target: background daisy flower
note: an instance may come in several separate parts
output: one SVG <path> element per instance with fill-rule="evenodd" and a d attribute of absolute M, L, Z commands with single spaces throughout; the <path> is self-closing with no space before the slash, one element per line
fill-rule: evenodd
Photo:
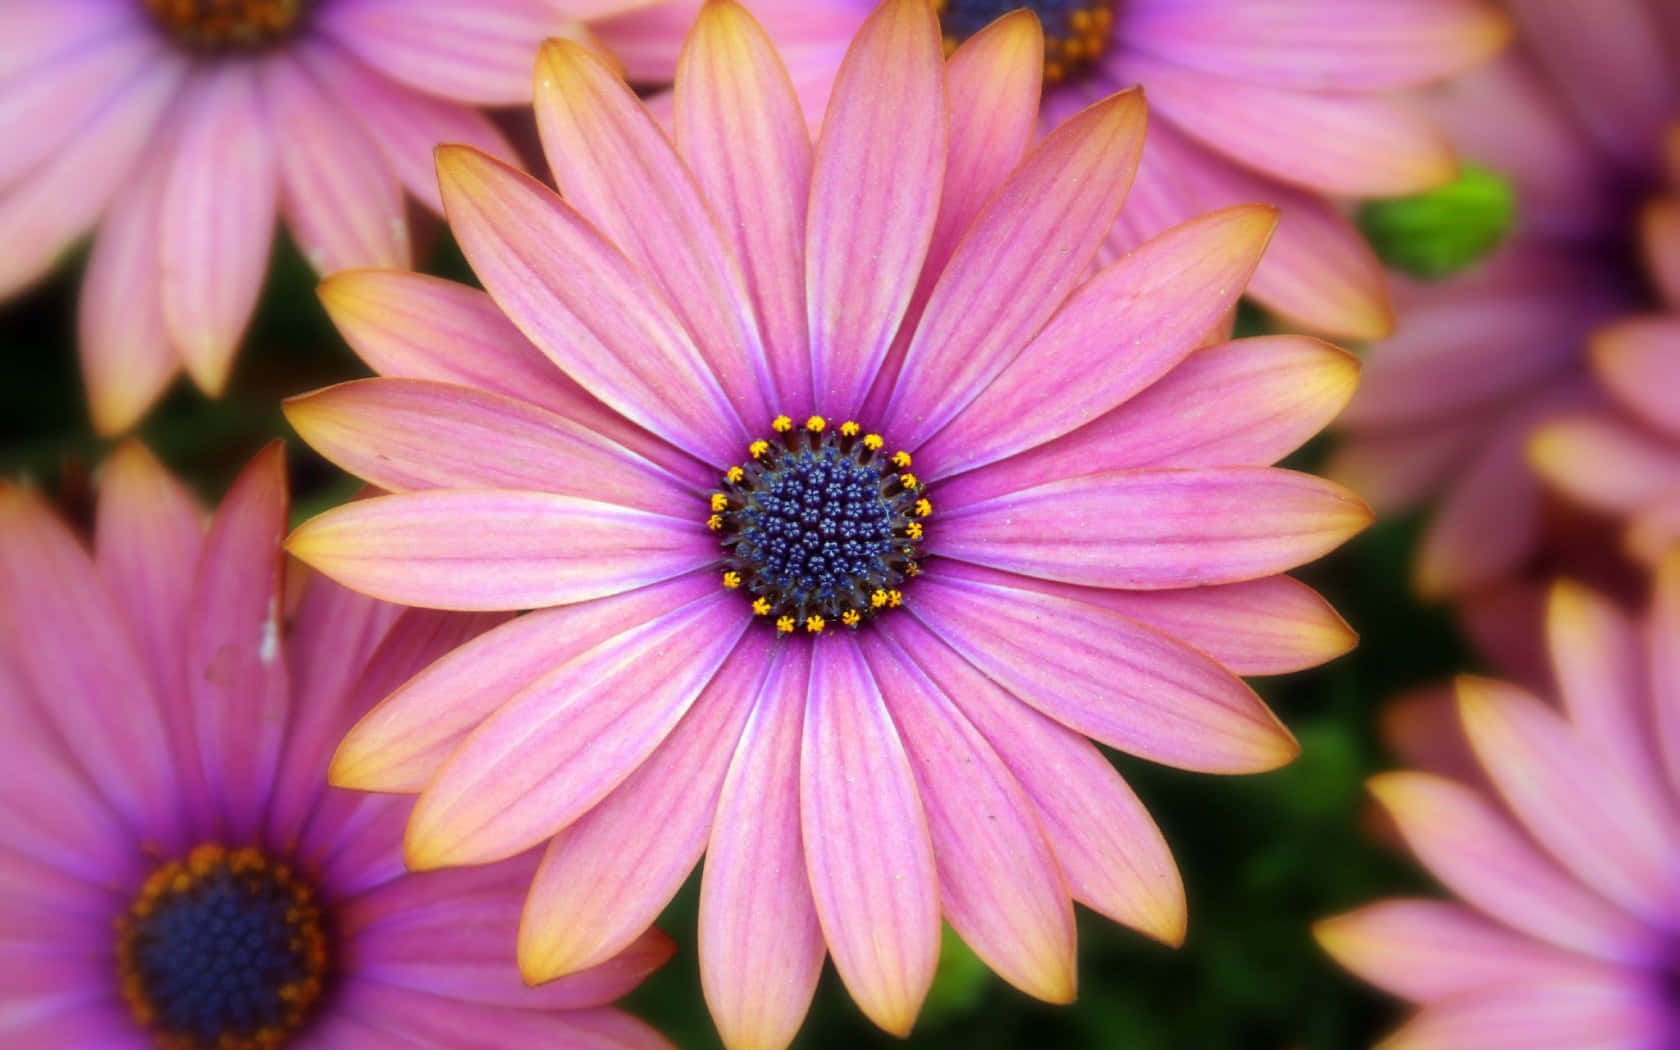
<path fill-rule="evenodd" d="M 1526 0 L 1507 5 L 1518 30 L 1518 48 L 1494 66 L 1459 79 L 1439 94 L 1435 110 L 1466 157 L 1510 179 L 1516 194 L 1516 229 L 1503 247 L 1464 275 L 1433 284 L 1401 281 L 1397 297 L 1400 332 L 1366 354 L 1366 381 L 1337 426 L 1344 438 L 1327 469 L 1387 514 L 1435 502 L 1414 566 L 1415 587 L 1430 598 L 1456 598 L 1504 582 L 1552 545 L 1543 488 L 1528 462 L 1529 443 L 1537 424 L 1594 402 L 1586 364 L 1592 334 L 1614 318 L 1651 307 L 1634 227 L 1648 197 L 1663 190 L 1668 123 L 1680 112 L 1680 9 L 1661 0 L 1626 0 L 1596 8 Z M 1599 460 L 1594 469 L 1607 479 L 1621 476 L 1623 466 Z"/>
<path fill-rule="evenodd" d="M 0 300 L 44 276 L 71 242 L 99 224 L 80 299 L 80 352 L 94 426 L 104 433 L 125 430 L 141 416 L 182 367 L 202 390 L 220 393 L 263 283 L 276 216 L 282 217 L 310 263 L 323 273 L 354 266 L 407 266 L 412 263 L 404 193 L 439 211 L 430 153 L 437 141 L 468 142 L 500 156 L 512 156 L 504 137 L 474 106 L 527 103 L 531 57 L 544 37 L 587 32 L 579 21 L 633 6 L 636 0 L 73 0 L 0 2 L 0 128 L 7 144 L 0 175 Z"/>
<path fill-rule="evenodd" d="M 1045 25 L 1043 129 L 1057 125 L 1095 100 L 1136 84 L 1147 91 L 1153 122 L 1130 202 L 1100 256 L 1109 260 L 1156 234 L 1213 209 L 1259 201 L 1280 207 L 1279 227 L 1248 293 L 1290 324 L 1338 338 L 1370 340 L 1389 334 L 1391 323 L 1382 267 L 1334 202 L 1339 198 L 1397 196 L 1432 187 L 1453 178 L 1454 158 L 1438 128 L 1396 93 L 1470 69 L 1499 50 L 1508 36 L 1506 21 L 1493 4 L 1480 0 L 968 0 L 936 0 L 948 50 L 1011 10 L 1032 10 Z M 820 117 L 840 58 L 873 0 L 753 0 L 747 5 L 775 40 L 813 124 Z M 670 65 L 701 0 L 667 0 L 603 22 L 600 37 L 643 79 L 654 80 Z"/>
<path fill-rule="evenodd" d="M 347 337 L 386 378 L 350 383 L 291 402 L 288 416 L 311 445 L 391 494 L 327 512 L 288 540 L 293 553 L 367 594 L 431 608 L 536 610 L 462 647 L 405 685 L 352 732 L 333 761 L 339 785 L 420 794 L 405 843 L 417 869 L 487 862 L 552 839 L 521 923 L 520 969 L 538 981 L 593 965 L 642 933 L 704 854 L 699 961 L 708 1004 L 730 1048 L 786 1046 L 803 1018 L 826 954 L 862 1011 L 888 1032 L 909 1031 L 933 977 L 943 917 L 991 968 L 1031 995 L 1061 1003 L 1075 994 L 1073 899 L 1171 944 L 1184 936 L 1184 894 L 1160 831 L 1090 739 L 1181 768 L 1229 774 L 1272 769 L 1296 753 L 1293 738 L 1237 675 L 1311 667 L 1346 650 L 1352 635 L 1316 594 L 1279 573 L 1330 550 L 1369 520 L 1364 506 L 1331 483 L 1267 466 L 1317 431 L 1349 397 L 1357 367 L 1341 350 L 1296 336 L 1196 348 L 1241 293 L 1274 225 L 1271 208 L 1235 207 L 1182 226 L 1089 276 L 1143 147 L 1144 105 L 1136 91 L 1095 102 L 1032 146 L 1043 43 L 1030 12 L 1005 18 L 943 60 L 938 23 L 926 0 L 889 0 L 866 23 L 841 69 L 816 146 L 772 42 L 737 4 L 708 4 L 677 69 L 674 144 L 614 72 L 577 44 L 551 43 L 538 59 L 537 120 L 563 196 L 473 149 L 444 148 L 438 167 L 453 230 L 489 294 L 410 274 L 335 276 L 322 294 Z"/>
<path fill-rule="evenodd" d="M 121 447 L 103 469 L 93 556 L 32 492 L 0 485 L 0 711 L 8 746 L 0 776 L 0 1045 L 62 1050 L 363 1050 L 367 1048 L 669 1050 L 653 1030 L 607 1006 L 670 956 L 670 942 L 653 930 L 598 966 L 538 990 L 525 987 L 510 960 L 520 903 L 535 858 L 479 869 L 415 876 L 403 872 L 400 843 L 406 803 L 330 790 L 324 780 L 331 747 L 368 704 L 434 657 L 500 618 L 406 612 L 353 594 L 310 573 L 288 622 L 279 548 L 287 502 L 280 450 L 272 448 L 247 467 L 206 532 L 194 500 L 138 445 Z"/>
<path fill-rule="evenodd" d="M 1680 552 L 1663 563 L 1652 608 L 1642 624 L 1626 618 L 1608 600 L 1575 585 L 1558 585 L 1550 604 L 1547 637 L 1561 704 L 1555 708 L 1520 687 L 1474 678 L 1459 682 L 1458 706 L 1475 780 L 1421 772 L 1383 773 L 1369 785 L 1415 854 L 1460 900 L 1391 899 L 1324 922 L 1315 930 L 1320 943 L 1348 969 L 1421 1008 L 1382 1048 L 1386 1050 L 1501 1050 L 1595 1047 L 1604 1050 L 1660 1050 L 1680 1040 L 1680 1008 L 1673 997 L 1680 958 L 1676 943 L 1675 859 L 1680 849 Z"/>

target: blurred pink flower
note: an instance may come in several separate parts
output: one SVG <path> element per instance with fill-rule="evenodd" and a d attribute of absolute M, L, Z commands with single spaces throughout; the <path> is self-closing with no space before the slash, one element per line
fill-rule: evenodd
<path fill-rule="evenodd" d="M 0 1044 L 11 1048 L 127 1050 L 359 1050 L 396 1045 L 471 1050 L 523 1047 L 669 1050 L 648 1027 L 607 1006 L 670 956 L 669 940 L 652 930 L 600 966 L 542 989 L 526 988 L 511 961 L 520 906 L 536 857 L 486 868 L 415 876 L 403 871 L 400 844 L 406 803 L 328 789 L 325 774 L 332 746 L 367 705 L 432 659 L 502 618 L 405 611 L 361 597 L 310 574 L 286 623 L 280 548 L 288 504 L 278 446 L 259 456 L 236 483 L 207 532 L 195 501 L 142 448 L 121 447 L 103 469 L 93 557 L 33 493 L 0 484 L 0 715 L 8 752 L 0 768 L 0 926 L 6 933 L 0 964 Z M 244 935 L 232 949 L 224 936 L 230 926 Z"/>
<path fill-rule="evenodd" d="M 1632 228 L 1646 196 L 1662 188 L 1668 123 L 1680 110 L 1680 7 L 1664 0 L 1623 0 L 1587 7 L 1564 0 L 1523 0 L 1509 4 L 1520 46 L 1497 65 L 1463 78 L 1439 94 L 1435 110 L 1465 155 L 1511 179 L 1518 197 L 1518 228 L 1507 244 L 1473 271 L 1437 284 L 1408 283 L 1396 293 L 1400 333 L 1366 354 L 1366 382 L 1337 425 L 1344 439 L 1329 472 L 1362 493 L 1384 515 L 1435 501 L 1415 567 L 1415 585 L 1424 596 L 1457 598 L 1508 579 L 1553 545 L 1542 486 L 1528 464 L 1529 442 L 1538 423 L 1598 403 L 1585 367 L 1591 335 L 1613 317 L 1649 306 Z M 1630 466 L 1597 458 L 1591 469 L 1606 484 L 1624 481 Z"/>
<path fill-rule="evenodd" d="M 1270 769 L 1293 757 L 1295 741 L 1237 674 L 1295 671 L 1345 652 L 1353 636 L 1319 596 L 1280 573 L 1328 551 L 1368 522 L 1367 509 L 1332 484 L 1268 466 L 1317 431 L 1346 403 L 1358 371 L 1351 356 L 1315 340 L 1281 335 L 1196 349 L 1241 293 L 1274 225 L 1271 208 L 1239 206 L 1179 226 L 1091 276 L 1092 264 L 1138 164 L 1146 112 L 1136 91 L 1097 101 L 1033 145 L 1042 43 L 1029 13 L 1003 19 L 943 60 L 938 25 L 925 0 L 890 0 L 867 21 L 840 71 L 816 146 L 772 42 L 737 4 L 707 5 L 677 71 L 675 144 L 612 71 L 575 43 L 550 44 L 539 58 L 537 118 L 561 194 L 469 148 L 442 150 L 439 171 L 455 234 L 489 294 L 414 274 L 368 272 L 335 276 L 322 295 L 348 339 L 385 378 L 344 384 L 291 402 L 288 417 L 315 448 L 392 494 L 326 512 L 292 535 L 292 552 L 361 591 L 421 607 L 533 611 L 449 655 L 400 689 L 351 733 L 333 761 L 336 784 L 418 794 L 406 855 L 418 869 L 491 861 L 552 838 L 521 925 L 520 968 L 538 982 L 600 961 L 645 930 L 706 852 L 698 945 L 707 1001 L 730 1048 L 784 1047 L 800 1026 L 826 953 L 866 1015 L 898 1034 L 911 1028 L 934 972 L 942 917 L 1003 977 L 1041 999 L 1066 1002 L 1076 988 L 1072 899 L 1172 944 L 1185 932 L 1183 889 L 1160 831 L 1090 738 L 1161 763 L 1224 774 Z"/>
<path fill-rule="evenodd" d="M 1365 242 L 1336 206 L 1336 198 L 1403 195 L 1436 186 L 1454 175 L 1454 159 L 1438 129 L 1397 92 L 1457 74 L 1496 54 L 1508 38 L 1507 20 L 1486 0 L 977 0 L 936 0 L 948 48 L 1010 10 L 1032 9 L 1045 25 L 1047 84 L 1040 124 L 1053 127 L 1092 102 L 1134 84 L 1144 86 L 1153 121 L 1131 199 L 1101 256 L 1105 260 L 1204 212 L 1238 203 L 1265 202 L 1281 208 L 1277 232 L 1248 292 L 1291 324 L 1335 338 L 1369 340 L 1389 334 L 1391 323 L 1384 274 Z M 873 0 L 751 0 L 747 5 L 776 41 L 812 124 L 821 116 L 836 68 L 857 26 L 874 6 Z M 700 0 L 667 0 L 603 22 L 599 35 L 643 80 L 669 69 Z"/>
<path fill-rule="evenodd" d="M 211 395 L 222 391 L 264 278 L 276 215 L 282 216 L 309 261 L 322 273 L 355 266 L 411 265 L 405 192 L 439 210 L 430 151 L 440 141 L 471 143 L 500 156 L 512 156 L 502 134 L 473 106 L 527 103 L 532 56 L 543 37 L 588 32 L 578 21 L 631 7 L 634 0 L 94 0 L 0 3 L 0 125 L 6 145 L 0 168 L 0 300 L 44 276 L 71 242 L 100 225 L 80 298 L 79 341 L 93 424 L 102 432 L 122 431 L 139 419 L 181 367 Z"/>
<path fill-rule="evenodd" d="M 1675 877 L 1680 837 L 1680 551 L 1662 563 L 1651 610 L 1642 623 L 1623 615 L 1611 601 L 1575 584 L 1559 584 L 1551 595 L 1547 624 L 1551 667 L 1561 703 L 1554 706 L 1519 687 L 1482 679 L 1461 679 L 1456 697 L 1464 744 L 1434 756 L 1446 771 L 1380 774 L 1369 785 L 1412 850 L 1459 900 L 1400 899 L 1384 901 L 1318 924 L 1319 943 L 1352 972 L 1421 1007 L 1381 1050 L 1666 1050 L 1680 1041 L 1680 1007 L 1674 999 L 1680 970 L 1680 907 Z"/>

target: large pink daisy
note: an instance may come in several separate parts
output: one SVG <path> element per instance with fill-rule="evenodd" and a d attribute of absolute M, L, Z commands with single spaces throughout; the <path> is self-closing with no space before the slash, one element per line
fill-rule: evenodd
<path fill-rule="evenodd" d="M 484 868 L 416 876 L 404 873 L 400 845 L 406 803 L 328 789 L 325 774 L 332 746 L 368 704 L 433 658 L 501 618 L 405 611 L 353 594 L 311 573 L 284 585 L 280 549 L 288 501 L 278 447 L 259 456 L 237 481 L 207 532 L 195 502 L 142 448 L 128 444 L 103 468 L 93 557 L 35 494 L 0 486 L 0 709 L 8 752 L 0 772 L 0 1046 L 47 1050 L 361 1050 L 402 1047 L 441 1050 L 669 1050 L 662 1037 L 608 1005 L 670 956 L 669 940 L 652 930 L 594 968 L 539 990 L 525 988 L 511 960 L 520 905 L 535 857 Z"/>
<path fill-rule="evenodd" d="M 1408 285 L 1397 294 L 1400 334 L 1367 353 L 1367 380 L 1338 425 L 1345 438 L 1329 472 L 1365 495 L 1382 514 L 1436 503 L 1416 561 L 1414 582 L 1425 596 L 1456 598 L 1504 581 L 1533 560 L 1549 543 L 1544 492 L 1526 457 L 1537 424 L 1592 403 L 1595 396 L 1586 366 L 1592 334 L 1616 316 L 1650 306 L 1634 226 L 1647 197 L 1662 190 L 1669 123 L 1680 111 L 1680 7 L 1663 0 L 1625 0 L 1589 7 L 1562 0 L 1516 0 L 1508 5 L 1519 30 L 1519 46 L 1508 58 L 1442 91 L 1436 109 L 1466 156 L 1508 177 L 1517 194 L 1517 228 L 1507 244 L 1473 270 L 1445 282 Z M 1604 482 L 1624 477 L 1623 464 L 1599 456 L 1589 470 Z"/>
<path fill-rule="evenodd" d="M 1129 206 L 1105 246 L 1108 259 L 1173 226 L 1216 208 L 1257 201 L 1280 206 L 1279 226 L 1248 293 L 1292 324 L 1347 340 L 1380 338 L 1391 330 L 1384 275 L 1374 256 L 1334 202 L 1340 198 L 1403 195 L 1441 184 L 1455 173 L 1452 156 L 1439 130 L 1396 93 L 1472 68 L 1500 49 L 1508 34 L 1505 20 L 1486 0 L 936 0 L 947 48 L 964 41 L 1000 15 L 1019 8 L 1035 12 L 1045 25 L 1043 128 L 1053 127 L 1099 98 L 1135 84 L 1147 90 L 1153 121 Z M 820 117 L 839 60 L 874 0 L 751 0 L 747 5 L 777 42 L 813 124 Z M 653 81 L 670 68 L 685 31 L 702 0 L 666 0 L 602 22 L 597 31 L 638 77 Z"/>
<path fill-rule="evenodd" d="M 1680 904 L 1675 893 L 1680 827 L 1680 551 L 1663 561 L 1652 609 L 1643 622 L 1632 621 L 1607 600 L 1577 585 L 1561 584 L 1553 591 L 1548 618 L 1551 666 L 1562 705 L 1554 706 L 1518 687 L 1478 678 L 1460 681 L 1457 704 L 1467 749 L 1437 756 L 1437 762 L 1465 778 L 1417 771 L 1382 774 L 1369 785 L 1419 859 L 1460 899 L 1454 902 L 1423 899 L 1388 900 L 1321 923 L 1315 933 L 1327 950 L 1352 971 L 1420 1007 L 1414 1017 L 1380 1046 L 1388 1050 L 1667 1050 L 1680 1042 L 1680 942 Z"/>
<path fill-rule="evenodd" d="M 489 294 L 414 275 L 370 272 L 332 278 L 322 293 L 349 339 L 385 378 L 345 384 L 290 403 L 291 421 L 324 454 L 392 494 L 329 511 L 296 531 L 289 549 L 360 591 L 418 606 L 533 611 L 457 650 L 400 689 L 352 732 L 333 763 L 338 784 L 421 795 L 406 838 L 409 864 L 426 868 L 492 861 L 552 838 L 522 922 L 519 965 L 535 981 L 593 965 L 642 933 L 705 852 L 699 952 L 707 1000 L 729 1047 L 783 1047 L 802 1020 L 826 953 L 867 1016 L 894 1033 L 910 1029 L 934 972 L 942 917 L 1001 975 L 1034 996 L 1063 1002 L 1075 994 L 1073 900 L 1171 943 L 1185 930 L 1183 891 L 1160 832 L 1089 738 L 1159 762 L 1221 774 L 1267 770 L 1291 759 L 1295 741 L 1237 674 L 1288 672 L 1340 654 L 1352 635 L 1315 594 L 1279 573 L 1330 550 L 1369 520 L 1364 506 L 1331 483 L 1268 466 L 1322 426 L 1349 396 L 1357 369 L 1348 354 L 1304 337 L 1262 338 L 1196 350 L 1241 293 L 1274 225 L 1271 208 L 1236 207 L 1181 226 L 1090 275 L 1139 158 L 1146 114 L 1136 91 L 1095 102 L 1033 146 L 1042 41 L 1030 13 L 1004 18 L 943 60 L 938 23 L 926 0 L 889 0 L 865 25 L 842 67 L 815 146 L 772 42 L 738 4 L 707 5 L 677 71 L 675 143 L 611 69 L 575 43 L 552 43 L 539 58 L 537 119 L 563 195 L 470 148 L 443 149 L 438 166 L 453 230 Z"/>
<path fill-rule="evenodd" d="M 638 0 L 11 0 L 0 5 L 0 127 L 6 144 L 0 166 L 0 300 L 45 275 L 72 240 L 100 225 L 80 300 L 80 348 L 94 426 L 116 432 L 135 422 L 183 366 L 196 384 L 213 395 L 223 388 L 262 283 L 278 214 L 317 270 L 412 264 L 404 193 L 440 210 L 430 153 L 438 141 L 468 142 L 501 156 L 512 156 L 502 136 L 474 106 L 528 102 L 530 61 L 543 37 L 586 32 L 580 21 L 635 6 Z"/>

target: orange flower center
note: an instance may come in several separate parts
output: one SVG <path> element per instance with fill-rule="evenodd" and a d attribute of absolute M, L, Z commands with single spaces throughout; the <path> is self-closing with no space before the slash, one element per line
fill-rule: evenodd
<path fill-rule="evenodd" d="M 249 50 L 266 46 L 288 35 L 298 26 L 309 6 L 309 0 L 144 0 L 146 11 L 177 42 L 197 51 Z"/>
<path fill-rule="evenodd" d="M 1109 47 L 1114 23 L 1115 0 L 970 0 L 933 0 L 940 17 L 947 53 L 1002 15 L 1022 8 L 1034 11 L 1042 23 L 1045 39 L 1044 80 L 1049 87 L 1064 83 L 1088 71 Z"/>

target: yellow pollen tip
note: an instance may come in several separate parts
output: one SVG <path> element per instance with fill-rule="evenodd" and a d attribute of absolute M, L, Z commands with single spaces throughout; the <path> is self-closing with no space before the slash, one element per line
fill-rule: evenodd
<path fill-rule="evenodd" d="M 827 425 L 826 420 L 820 416 L 813 415 L 806 420 L 805 424 L 805 428 L 812 433 L 819 433 L 823 432 Z"/>
<path fill-rule="evenodd" d="M 770 447 L 768 442 L 762 439 L 753 441 L 749 447 L 749 452 L 752 458 L 756 460 L 761 458 L 768 453 Z"/>
<path fill-rule="evenodd" d="M 772 421 L 771 426 L 774 431 L 781 433 L 785 433 L 789 431 L 793 428 L 793 422 L 791 418 L 785 415 L 779 415 Z"/>
<path fill-rule="evenodd" d="M 871 594 L 870 599 L 871 606 L 878 609 L 883 607 L 889 602 L 889 596 L 887 592 L 883 590 L 876 590 Z"/>
<path fill-rule="evenodd" d="M 892 461 L 896 467 L 902 470 L 908 469 L 912 463 L 912 458 L 909 453 L 902 451 L 896 451 L 892 458 Z"/>
<path fill-rule="evenodd" d="M 727 480 L 732 483 L 738 483 L 744 479 L 745 473 L 744 469 L 739 466 L 731 466 L 726 473 Z"/>
<path fill-rule="evenodd" d="M 899 476 L 900 483 L 904 488 L 912 490 L 916 489 L 920 482 L 914 474 L 906 472 Z"/>
<path fill-rule="evenodd" d="M 841 617 L 842 623 L 849 627 L 857 627 L 861 620 L 861 615 L 857 610 L 853 609 L 844 612 Z"/>
<path fill-rule="evenodd" d="M 912 578 L 919 576 L 921 574 L 921 570 L 918 564 L 912 561 L 907 563 L 904 571 L 907 577 Z"/>
<path fill-rule="evenodd" d="M 722 577 L 722 583 L 725 588 L 733 590 L 740 587 L 742 579 L 739 573 L 734 571 L 726 571 Z"/>
<path fill-rule="evenodd" d="M 752 607 L 754 613 L 759 616 L 768 616 L 771 611 L 771 605 L 769 601 L 762 597 L 754 599 Z"/>
<path fill-rule="evenodd" d="M 923 525 L 919 522 L 910 522 L 907 526 L 907 533 L 910 538 L 914 540 L 920 540 L 923 535 Z"/>
<path fill-rule="evenodd" d="M 896 608 L 901 606 L 903 598 L 901 591 L 894 589 L 888 591 L 886 597 L 888 607 Z"/>
<path fill-rule="evenodd" d="M 848 437 L 855 436 L 860 432 L 861 428 L 857 422 L 848 420 L 842 423 L 840 430 L 841 434 Z"/>
<path fill-rule="evenodd" d="M 932 512 L 933 508 L 931 502 L 926 498 L 920 498 L 914 505 L 914 511 L 918 517 L 928 517 Z"/>
<path fill-rule="evenodd" d="M 826 625 L 825 620 L 820 616 L 814 615 L 807 618 L 805 622 L 805 628 L 808 633 L 814 634 L 821 633 L 824 629 Z"/>
<path fill-rule="evenodd" d="M 714 512 L 720 512 L 724 511 L 728 508 L 729 500 L 725 494 L 719 493 L 715 493 L 710 496 L 710 509 Z"/>
<path fill-rule="evenodd" d="M 865 447 L 872 451 L 876 451 L 882 448 L 884 444 L 884 440 L 881 435 L 872 433 L 865 436 L 863 440 Z"/>
<path fill-rule="evenodd" d="M 783 616 L 776 621 L 776 628 L 779 633 L 792 633 L 796 627 L 794 619 L 790 616 Z"/>
<path fill-rule="evenodd" d="M 721 530 L 723 526 L 723 520 L 721 515 L 713 514 L 707 520 L 707 526 L 709 530 L 716 531 Z"/>

